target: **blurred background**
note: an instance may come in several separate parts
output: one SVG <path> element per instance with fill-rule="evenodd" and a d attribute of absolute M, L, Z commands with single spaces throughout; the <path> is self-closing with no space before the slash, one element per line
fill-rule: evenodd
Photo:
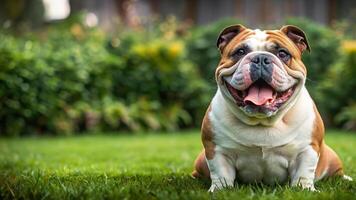
<path fill-rule="evenodd" d="M 312 51 L 304 55 L 303 59 L 308 69 L 308 77 L 307 86 L 319 109 L 327 126 L 332 128 L 356 130 L 356 1 L 341 0 L 191 0 L 22 0 L 0 0 L 0 136 L 37 135 L 66 135 L 96 132 L 129 131 L 133 132 L 158 131 L 171 131 L 179 129 L 199 128 L 204 113 L 216 89 L 214 71 L 219 60 L 219 53 L 215 45 L 216 38 L 221 30 L 228 25 L 241 23 L 251 28 L 270 29 L 278 29 L 285 24 L 293 24 L 302 28 L 307 34 Z"/>

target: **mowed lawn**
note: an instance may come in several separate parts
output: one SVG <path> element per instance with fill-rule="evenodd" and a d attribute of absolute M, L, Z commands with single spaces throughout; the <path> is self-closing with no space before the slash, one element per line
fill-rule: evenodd
<path fill-rule="evenodd" d="M 303 191 L 298 188 L 291 188 L 287 186 L 269 186 L 258 184 L 247 185 L 239 184 L 236 187 L 212 194 L 208 193 L 209 181 L 195 180 L 190 177 L 195 157 L 202 148 L 199 131 L 192 131 L 188 132 L 153 134 L 111 134 L 103 135 L 97 134 L 69 137 L 23 138 L 12 139 L 8 138 L 0 138 L 0 199 L 212 199 L 356 199 L 356 181 L 350 182 L 335 178 L 316 183 L 319 193 Z M 328 131 L 326 139 L 327 143 L 337 151 L 344 163 L 346 173 L 356 179 L 356 133 L 350 133 L 335 131 Z"/>

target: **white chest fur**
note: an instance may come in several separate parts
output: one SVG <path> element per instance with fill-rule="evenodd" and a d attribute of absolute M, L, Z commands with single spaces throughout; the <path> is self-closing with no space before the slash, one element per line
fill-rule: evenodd
<path fill-rule="evenodd" d="M 236 117 L 229 107 L 219 91 L 216 94 L 212 102 L 209 118 L 212 125 L 216 153 L 220 153 L 228 156 L 235 166 L 237 170 L 237 179 L 247 182 L 262 181 L 269 184 L 276 182 L 285 182 L 290 174 L 295 170 L 295 161 L 298 154 L 310 146 L 315 116 L 312 101 L 306 89 L 303 88 L 299 97 L 292 108 L 288 112 L 288 120 L 279 120 L 272 126 L 250 126 L 243 123 Z"/>

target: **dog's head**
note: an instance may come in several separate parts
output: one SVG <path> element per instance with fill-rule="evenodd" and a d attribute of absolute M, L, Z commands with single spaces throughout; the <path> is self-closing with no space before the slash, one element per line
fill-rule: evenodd
<path fill-rule="evenodd" d="M 291 108 L 296 101 L 305 83 L 306 77 L 306 68 L 301 59 L 302 53 L 306 50 L 311 51 L 304 32 L 299 27 L 288 25 L 283 27 L 279 30 L 267 30 L 265 31 L 248 29 L 241 25 L 233 25 L 224 29 L 218 37 L 217 44 L 221 54 L 221 58 L 215 74 L 219 89 L 230 107 L 238 118 L 250 125 L 262 124 L 267 125 L 271 125 Z"/>

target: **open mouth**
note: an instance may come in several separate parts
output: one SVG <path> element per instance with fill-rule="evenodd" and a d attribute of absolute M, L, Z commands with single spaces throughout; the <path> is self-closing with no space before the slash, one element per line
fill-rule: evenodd
<path fill-rule="evenodd" d="M 262 79 L 259 79 L 248 87 L 246 90 L 241 91 L 236 89 L 232 86 L 226 81 L 225 82 L 227 88 L 229 92 L 234 99 L 236 104 L 240 107 L 248 109 L 248 112 L 259 113 L 273 113 L 277 111 L 293 94 L 296 87 L 296 84 L 287 90 L 282 92 L 278 92 L 272 87 Z"/>

